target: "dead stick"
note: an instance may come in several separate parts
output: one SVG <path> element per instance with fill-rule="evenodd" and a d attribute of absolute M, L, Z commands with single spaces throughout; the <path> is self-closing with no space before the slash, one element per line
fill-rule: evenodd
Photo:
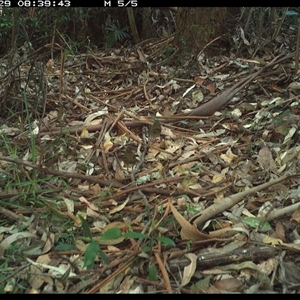
<path fill-rule="evenodd" d="M 291 178 L 300 176 L 300 174 L 293 174 L 295 175 L 290 175 L 281 177 L 275 180 L 272 180 L 268 182 L 255 187 L 251 188 L 248 190 L 238 193 L 220 200 L 214 204 L 210 206 L 204 210 L 194 219 L 193 223 L 197 226 L 205 222 L 220 213 L 230 208 L 236 204 L 237 204 L 248 196 L 254 193 L 270 187 L 273 185 L 280 183 L 286 180 Z"/>
<path fill-rule="evenodd" d="M 294 54 L 287 55 L 286 57 L 281 54 L 276 57 L 268 64 L 253 74 L 250 75 L 243 79 L 227 90 L 218 95 L 209 101 L 191 111 L 188 115 L 191 116 L 207 116 L 211 115 L 225 105 L 241 90 L 250 83 L 256 78 L 265 70 L 293 56 Z"/>

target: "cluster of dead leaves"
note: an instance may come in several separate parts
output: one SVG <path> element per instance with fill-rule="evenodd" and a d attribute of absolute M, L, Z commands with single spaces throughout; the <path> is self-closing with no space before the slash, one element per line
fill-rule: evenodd
<path fill-rule="evenodd" d="M 272 77 L 259 78 L 249 89 L 246 97 L 240 92 L 227 107 L 208 118 L 189 118 L 180 121 L 164 122 L 170 115 L 186 113 L 217 92 L 224 90 L 234 82 L 249 73 L 247 60 L 223 58 L 199 71 L 199 75 L 189 78 L 180 78 L 180 70 L 149 62 L 152 57 L 153 45 L 144 47 L 143 57 L 133 49 L 128 52 L 103 52 L 67 59 L 64 72 L 58 62 L 52 61 L 45 70 L 49 86 L 46 115 L 31 124 L 31 130 L 20 130 L 20 126 L 1 125 L 0 132 L 12 142 L 26 149 L 18 152 L 21 161 L 13 161 L 21 166 L 14 174 L 10 169 L 12 162 L 1 156 L 0 165 L 3 173 L 2 198 L 9 203 L 1 211 L 10 222 L 0 227 L 0 255 L 12 268 L 11 253 L 13 247 L 21 247 L 26 262 L 14 262 L 14 273 L 5 276 L 4 292 L 14 292 L 19 279 L 27 284 L 27 292 L 105 292 L 125 293 L 152 292 L 207 292 L 212 293 L 225 291 L 254 293 L 260 291 L 290 292 L 299 282 L 299 263 L 291 263 L 299 250 L 297 228 L 299 221 L 299 135 L 298 131 L 299 111 L 297 77 L 286 86 L 279 86 L 279 73 L 272 73 Z M 170 237 L 176 244 L 176 248 L 164 247 L 160 241 L 145 252 L 141 251 L 142 246 L 150 246 L 143 240 L 122 238 L 99 244 L 109 259 L 108 267 L 97 256 L 94 269 L 86 270 L 84 254 L 90 242 L 82 238 L 82 218 L 87 220 L 95 240 L 112 226 L 127 232 L 131 229 L 151 236 Z M 41 191 L 36 191 L 40 205 L 23 203 L 21 208 L 16 208 L 7 200 L 22 194 L 21 186 L 14 184 L 13 175 L 29 179 L 34 168 L 42 179 L 47 175 L 55 175 Z M 74 232 L 74 250 L 60 250 L 61 232 Z M 42 221 L 38 214 L 47 212 L 58 216 L 57 225 Z M 32 136 L 36 142 L 37 161 L 32 163 Z M 151 267 L 157 271 L 156 282 L 147 279 Z M 268 255 L 261 260 L 261 245 Z M 282 249 L 282 253 L 265 250 L 270 248 Z M 61 189 L 66 178 L 69 186 L 65 189 Z M 14 277 L 14 284 L 5 281 L 10 277 Z M 62 220 L 69 220 L 65 229 Z M 62 78 L 64 82 L 64 90 L 60 86 Z M 232 256 L 241 258 L 237 262 Z"/>

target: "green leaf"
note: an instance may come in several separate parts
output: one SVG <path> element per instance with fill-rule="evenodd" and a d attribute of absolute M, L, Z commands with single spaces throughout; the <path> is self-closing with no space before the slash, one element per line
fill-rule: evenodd
<path fill-rule="evenodd" d="M 285 15 L 288 16 L 293 16 L 298 15 L 298 12 L 297 12 L 293 10 L 289 10 L 285 12 Z"/>
<path fill-rule="evenodd" d="M 157 237 L 156 240 L 160 241 L 163 245 L 168 246 L 174 246 L 176 245 L 174 241 L 172 239 L 165 237 Z"/>
<path fill-rule="evenodd" d="M 62 243 L 58 244 L 55 248 L 56 251 L 67 251 L 74 250 L 78 250 L 76 246 L 74 245 Z"/>
<path fill-rule="evenodd" d="M 80 215 L 79 214 L 80 221 L 81 219 L 82 224 L 81 226 L 85 235 L 92 241 L 92 236 L 89 225 L 88 224 L 86 220 Z"/>
<path fill-rule="evenodd" d="M 148 235 L 138 232 L 136 232 L 132 231 L 132 232 L 125 233 L 123 236 L 123 237 L 137 239 L 141 238 L 145 238 L 145 239 L 149 238 Z"/>
<path fill-rule="evenodd" d="M 150 267 L 149 265 L 148 271 L 148 275 L 147 279 L 151 281 L 157 281 L 158 279 L 158 271 L 155 265 L 151 265 Z"/>
<path fill-rule="evenodd" d="M 84 268 L 85 266 L 88 270 L 89 269 L 93 268 L 94 264 L 94 261 L 100 249 L 98 242 L 94 241 L 92 241 L 88 246 L 86 249 L 84 257 Z"/>
<path fill-rule="evenodd" d="M 151 247 L 150 246 L 146 246 L 142 248 L 142 252 L 146 253 L 151 250 Z"/>
<path fill-rule="evenodd" d="M 100 258 L 104 264 L 108 265 L 109 263 L 109 261 L 105 253 L 99 248 L 99 249 L 98 253 Z"/>
<path fill-rule="evenodd" d="M 262 220 L 258 218 L 252 217 L 247 217 L 243 218 L 242 222 L 249 226 L 253 228 L 258 229 L 262 232 L 265 232 L 271 230 L 272 228 L 268 222 L 264 221 L 262 223 Z"/>
<path fill-rule="evenodd" d="M 112 229 L 108 229 L 100 238 L 100 240 L 108 240 L 117 239 L 121 237 L 122 235 L 121 229 L 119 228 L 110 228 Z"/>
<path fill-rule="evenodd" d="M 200 280 L 196 283 L 191 285 L 191 290 L 194 294 L 197 293 L 204 293 L 210 285 L 210 281 L 212 277 L 212 275 L 207 275 L 209 276 L 206 276 L 202 279 Z"/>

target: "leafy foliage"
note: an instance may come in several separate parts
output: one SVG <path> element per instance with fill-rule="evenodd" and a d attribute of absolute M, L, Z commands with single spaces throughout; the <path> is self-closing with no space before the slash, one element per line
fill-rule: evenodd
<path fill-rule="evenodd" d="M 126 38 L 128 38 L 130 37 L 128 33 L 126 33 L 127 27 L 121 29 L 118 25 L 114 24 L 109 24 L 105 29 L 107 33 L 106 36 L 106 44 L 108 48 L 110 48 L 116 45 L 117 42 L 121 41 Z"/>

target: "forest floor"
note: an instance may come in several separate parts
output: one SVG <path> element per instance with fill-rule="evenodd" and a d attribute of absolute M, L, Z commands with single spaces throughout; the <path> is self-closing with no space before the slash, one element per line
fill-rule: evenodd
<path fill-rule="evenodd" d="M 26 83 L 26 98 L 20 94 L 25 104 L 24 112 L 28 122 L 19 119 L 3 121 L 0 128 L 0 293 L 257 293 L 299 293 L 300 281 L 299 240 L 300 150 L 298 125 L 300 117 L 299 86 L 297 75 L 293 75 L 293 58 L 269 70 L 232 98 L 228 105 L 210 116 L 186 116 L 190 111 L 231 86 L 274 58 L 270 53 L 253 60 L 224 57 L 180 62 L 164 53 L 168 46 L 161 41 L 152 41 L 139 47 L 105 50 L 95 53 L 67 56 L 64 61 L 58 56 L 48 61 L 43 72 L 47 82 L 45 103 L 40 103 L 39 117 L 33 122 L 36 81 L 29 79 Z M 21 69 L 24 78 L 29 78 L 35 67 L 23 65 Z"/>

